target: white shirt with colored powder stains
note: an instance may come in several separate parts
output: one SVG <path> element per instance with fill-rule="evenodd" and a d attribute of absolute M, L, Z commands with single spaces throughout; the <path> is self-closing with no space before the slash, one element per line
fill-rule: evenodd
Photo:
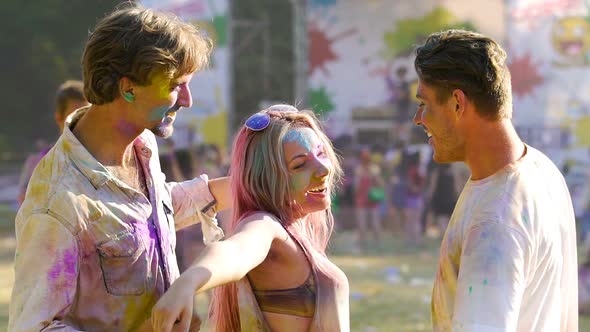
<path fill-rule="evenodd" d="M 441 245 L 439 263 L 432 299 L 432 319 L 434 331 L 463 331 L 496 332 L 502 331 L 569 332 L 578 330 L 577 254 L 574 213 L 568 189 L 562 176 L 553 163 L 539 151 L 528 146 L 526 155 L 493 175 L 482 180 L 468 181 L 457 203 Z"/>

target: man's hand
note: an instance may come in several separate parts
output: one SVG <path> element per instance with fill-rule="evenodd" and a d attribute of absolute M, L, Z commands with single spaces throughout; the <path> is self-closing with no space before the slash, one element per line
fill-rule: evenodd
<path fill-rule="evenodd" d="M 200 331 L 201 322 L 200 318 L 197 314 L 196 312 L 193 312 L 192 318 L 191 320 L 189 332 L 196 332 Z"/>
<path fill-rule="evenodd" d="M 146 320 L 145 320 L 136 332 L 153 332 L 151 321 L 151 319 L 149 318 Z"/>
<path fill-rule="evenodd" d="M 178 332 L 199 331 L 200 324 L 200 320 L 197 315 L 193 315 L 194 301 L 194 290 L 183 284 L 184 279 L 181 277 L 175 281 L 169 289 L 156 304 L 152 310 L 151 322 L 153 330 L 159 332 Z"/>

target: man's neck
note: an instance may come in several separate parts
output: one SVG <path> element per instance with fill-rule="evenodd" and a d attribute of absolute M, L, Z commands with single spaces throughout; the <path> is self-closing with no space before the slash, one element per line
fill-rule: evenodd
<path fill-rule="evenodd" d="M 119 128 L 118 123 L 123 117 L 122 110 L 117 109 L 115 104 L 107 104 L 98 106 L 92 105 L 89 109 L 76 124 L 72 131 L 81 143 L 99 162 L 105 166 L 120 166 L 125 168 L 132 152 L 133 141 L 140 135 L 142 131 Z"/>
<path fill-rule="evenodd" d="M 467 140 L 466 157 L 465 161 L 471 172 L 471 179 L 476 180 L 482 179 L 492 175 L 508 165 L 515 162 L 523 156 L 525 149 L 524 144 L 518 136 L 510 120 L 504 119 L 496 122 L 485 122 L 481 125 L 478 125 Z"/>

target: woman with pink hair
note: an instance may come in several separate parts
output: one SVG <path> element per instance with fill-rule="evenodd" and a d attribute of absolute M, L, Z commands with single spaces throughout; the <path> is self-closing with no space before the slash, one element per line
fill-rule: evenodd
<path fill-rule="evenodd" d="M 158 331 L 170 331 L 175 324 L 180 324 L 181 330 L 187 330 L 193 311 L 193 295 L 216 287 L 210 309 L 210 324 L 214 331 L 349 331 L 349 294 L 348 281 L 343 272 L 326 257 L 325 250 L 333 228 L 333 219 L 330 207 L 332 192 L 342 173 L 338 159 L 329 140 L 311 111 L 299 111 L 290 105 L 274 105 L 250 117 L 235 138 L 230 172 L 234 209 L 228 238 L 207 247 L 202 254 L 177 280 L 156 305 L 152 313 L 153 328 Z"/>

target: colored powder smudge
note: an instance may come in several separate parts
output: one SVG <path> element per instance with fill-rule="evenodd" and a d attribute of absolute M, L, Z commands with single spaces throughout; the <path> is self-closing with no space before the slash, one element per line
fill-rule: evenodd
<path fill-rule="evenodd" d="M 469 293 L 471 296 L 473 288 L 472 286 L 469 286 Z"/>
<path fill-rule="evenodd" d="M 154 121 L 162 119 L 165 117 L 170 108 L 166 106 L 160 106 L 162 107 L 158 107 L 151 111 L 150 117 L 150 121 Z"/>
<path fill-rule="evenodd" d="M 171 86 L 171 81 L 164 75 L 160 74 L 155 76 L 152 81 L 152 85 L 153 85 L 158 88 L 157 89 L 157 97 L 162 99 L 166 98 L 169 94 Z"/>
<path fill-rule="evenodd" d="M 301 190 L 306 187 L 309 183 L 309 175 L 305 173 L 298 173 L 300 174 L 295 174 L 290 177 L 290 182 L 289 180 L 290 188 L 293 191 L 297 191 Z"/>
<path fill-rule="evenodd" d="M 300 129 L 292 129 L 284 136 L 283 140 L 283 144 L 292 142 L 299 145 L 305 149 L 307 153 L 313 153 L 312 148 L 313 136 L 315 133 L 312 129 L 308 128 L 302 128 Z M 306 187 L 309 183 L 309 174 L 303 173 L 299 173 L 291 176 L 290 181 L 290 189 L 293 191 L 297 191 L 302 189 Z"/>
<path fill-rule="evenodd" d="M 58 257 L 54 265 L 47 273 L 47 278 L 49 282 L 49 285 L 53 292 L 67 292 L 74 287 L 77 277 L 76 264 L 77 266 L 77 254 L 75 249 L 71 248 L 63 251 L 60 256 L 58 252 Z M 69 293 L 67 293 L 67 300 L 70 301 Z"/>
<path fill-rule="evenodd" d="M 483 284 L 485 286 L 489 285 L 488 284 L 488 280 L 486 279 L 484 279 Z"/>
<path fill-rule="evenodd" d="M 312 149 L 312 140 L 310 136 L 313 132 L 313 130 L 309 128 L 305 128 L 301 129 L 294 129 L 289 131 L 285 136 L 282 143 L 294 142 L 305 148 L 306 150 L 311 151 Z"/>
<path fill-rule="evenodd" d="M 130 123 L 124 120 L 119 120 L 117 124 L 117 128 L 122 132 L 126 134 L 131 135 L 135 134 L 138 130 L 137 127 Z"/>

